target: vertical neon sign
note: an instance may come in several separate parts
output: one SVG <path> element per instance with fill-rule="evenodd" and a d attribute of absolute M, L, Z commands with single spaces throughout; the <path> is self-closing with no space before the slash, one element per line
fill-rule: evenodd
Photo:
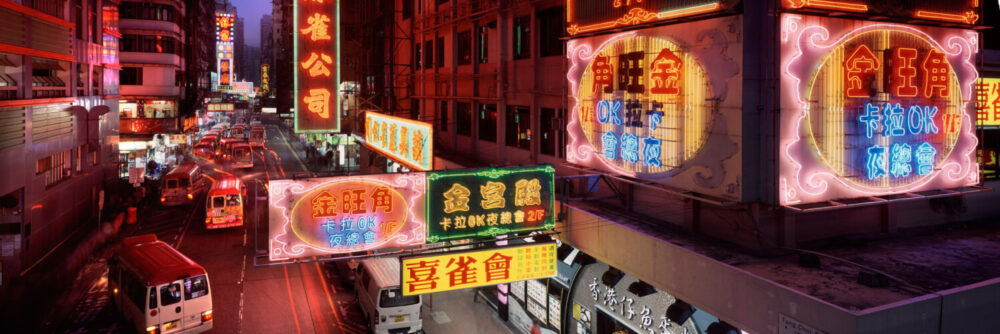
<path fill-rule="evenodd" d="M 340 97 L 339 93 L 340 73 L 340 57 L 339 0 L 296 0 L 294 8 L 294 78 L 295 86 L 294 93 L 295 131 L 299 133 L 324 133 L 340 131 Z"/>
<path fill-rule="evenodd" d="M 232 13 L 216 12 L 215 16 L 217 37 L 216 48 L 217 68 L 219 75 L 219 81 L 220 89 L 227 90 L 231 88 L 233 76 L 232 70 L 233 60 L 233 49 L 234 19 Z"/>

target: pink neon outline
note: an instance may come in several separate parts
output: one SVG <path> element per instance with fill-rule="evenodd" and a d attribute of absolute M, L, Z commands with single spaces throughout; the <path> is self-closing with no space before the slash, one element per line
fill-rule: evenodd
<path fill-rule="evenodd" d="M 972 83 L 980 76 L 971 61 L 977 51 L 974 37 L 949 36 L 946 41 L 951 49 L 946 49 L 935 39 L 922 31 L 907 26 L 877 23 L 860 27 L 841 35 L 839 39 L 829 44 L 819 45 L 815 39 L 829 40 L 830 31 L 823 26 L 816 24 L 806 26 L 797 33 L 794 54 L 783 61 L 782 72 L 793 80 L 794 101 L 798 104 L 798 115 L 792 120 L 794 127 L 783 126 L 782 132 L 791 131 L 791 135 L 782 133 L 781 145 L 786 157 L 784 160 L 791 163 L 793 182 L 789 185 L 786 175 L 781 177 L 779 200 L 783 205 L 802 203 L 798 196 L 799 192 L 818 198 L 829 189 L 828 180 L 835 180 L 850 195 L 878 195 L 907 192 L 922 188 L 942 175 L 946 181 L 957 182 L 965 179 L 971 182 L 978 179 L 978 175 L 970 175 L 978 172 L 978 166 L 971 162 L 971 153 L 975 150 L 978 140 L 972 132 L 971 119 L 968 114 L 968 102 L 961 103 L 964 109 L 963 134 L 955 144 L 955 149 L 933 174 L 911 184 L 882 191 L 862 188 L 857 185 L 846 181 L 830 172 L 817 171 L 802 177 L 804 167 L 799 158 L 791 152 L 792 147 L 800 144 L 802 123 L 807 114 L 807 102 L 802 100 L 801 91 L 802 80 L 791 68 L 804 55 L 802 43 L 811 43 L 811 47 L 819 50 L 830 49 L 839 45 L 855 35 L 874 30 L 895 30 L 912 33 L 923 38 L 937 49 L 942 51 L 950 57 L 960 57 L 964 49 L 968 49 L 968 56 L 957 65 L 967 67 L 970 75 L 965 81 L 960 82 L 962 98 L 966 101 L 970 100 Z M 795 29 L 799 25 L 791 20 L 802 20 L 798 15 L 789 15 L 784 18 L 782 28 L 783 44 L 791 34 L 786 29 Z M 960 150 L 964 143 L 966 151 L 955 157 L 955 150 Z M 803 187 L 802 180 L 816 190 L 811 190 Z M 956 159 L 962 162 L 951 161 Z"/>
<path fill-rule="evenodd" d="M 291 232 L 289 210 L 285 205 L 287 195 L 285 190 L 294 195 L 301 195 L 309 193 L 316 189 L 340 182 L 361 181 L 373 182 L 397 189 L 403 189 L 420 195 L 409 199 L 409 205 L 408 220 L 413 226 L 408 234 L 401 230 L 389 238 L 367 246 L 343 252 L 344 253 L 376 249 L 393 241 L 400 246 L 408 246 L 424 244 L 426 225 L 422 216 L 416 214 L 423 210 L 421 201 L 426 199 L 424 174 L 407 174 L 397 176 L 392 180 L 384 180 L 368 177 L 360 177 L 334 178 L 325 182 L 320 182 L 308 188 L 291 180 L 280 180 L 290 182 L 282 187 L 272 187 L 270 191 L 282 194 L 274 206 L 280 209 L 282 222 L 281 232 L 269 239 L 269 260 L 285 260 L 300 256 L 310 249 L 321 254 L 338 254 L 342 252 L 333 252 L 328 250 L 316 247 L 300 239 Z"/>
<path fill-rule="evenodd" d="M 574 104 L 571 109 L 571 118 L 567 126 L 570 140 L 567 146 L 567 160 L 575 163 L 590 164 L 595 160 L 607 168 L 618 174 L 635 177 L 636 172 L 626 170 L 609 163 L 595 152 L 595 148 L 587 141 L 585 133 L 583 139 L 578 138 L 577 129 L 582 132 L 582 126 L 578 115 L 581 102 L 578 90 L 578 82 L 590 64 L 590 61 L 608 45 L 625 37 L 632 37 L 638 33 L 631 31 L 613 35 L 598 46 L 594 53 L 591 44 L 574 41 L 570 41 L 567 46 L 567 56 L 572 63 L 567 75 L 574 97 Z M 583 65 L 583 69 L 577 68 Z M 579 71 L 579 76 L 575 74 Z"/>

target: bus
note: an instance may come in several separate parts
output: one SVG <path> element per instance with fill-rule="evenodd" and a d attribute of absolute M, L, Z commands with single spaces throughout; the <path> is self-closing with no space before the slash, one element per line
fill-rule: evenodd
<path fill-rule="evenodd" d="M 246 127 L 244 124 L 240 123 L 235 125 L 229 130 L 229 137 L 240 140 L 246 140 Z"/>
<path fill-rule="evenodd" d="M 160 201 L 162 205 L 167 206 L 182 205 L 192 203 L 198 192 L 202 190 L 201 185 L 201 170 L 197 164 L 193 162 L 186 162 L 175 167 L 161 180 L 163 181 Z"/>
<path fill-rule="evenodd" d="M 205 269 L 169 245 L 157 239 L 154 234 L 146 234 L 123 239 L 121 247 L 109 262 L 108 281 L 108 288 L 112 302 L 139 333 L 200 333 L 213 329 L 213 309 L 211 292 L 208 275 Z"/>
<path fill-rule="evenodd" d="M 249 133 L 249 142 L 251 146 L 258 147 L 263 147 L 265 142 L 266 134 L 265 129 L 263 125 L 253 125 Z"/>
<path fill-rule="evenodd" d="M 206 211 L 206 229 L 212 229 L 242 226 L 244 217 L 243 212 L 243 195 L 245 195 L 245 184 L 236 176 L 227 175 L 222 177 L 215 181 L 207 196 Z"/>
<path fill-rule="evenodd" d="M 253 168 L 253 157 L 250 145 L 248 143 L 240 141 L 242 142 L 237 142 L 232 145 L 232 158 L 233 168 Z"/>
<path fill-rule="evenodd" d="M 199 157 L 203 159 L 211 159 L 214 153 L 214 146 L 212 142 L 208 141 L 202 140 L 194 146 L 193 152 L 195 156 Z"/>
<path fill-rule="evenodd" d="M 234 138 L 225 137 L 225 138 L 220 139 L 220 143 L 219 147 L 220 157 L 224 159 L 230 159 L 233 153 L 233 145 L 244 141 Z"/>

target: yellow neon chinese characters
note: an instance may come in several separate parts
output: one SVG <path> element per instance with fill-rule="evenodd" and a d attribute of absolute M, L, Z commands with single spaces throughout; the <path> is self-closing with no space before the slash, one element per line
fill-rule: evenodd
<path fill-rule="evenodd" d="M 309 25 L 307 28 L 299 30 L 301 33 L 308 36 L 312 41 L 329 40 L 332 38 L 328 33 L 328 24 L 331 20 L 328 16 L 317 13 L 312 16 L 308 17 L 307 21 Z"/>
<path fill-rule="evenodd" d="M 538 178 L 529 180 L 523 179 L 516 181 L 515 186 L 515 206 L 537 205 L 541 205 L 540 192 L 541 188 Z"/>
<path fill-rule="evenodd" d="M 470 192 L 469 189 L 455 182 L 450 189 L 443 194 L 445 199 L 443 212 L 448 213 L 452 213 L 458 211 L 469 211 L 469 207 L 468 205 Z M 458 220 L 456 217 L 456 229 L 458 226 Z M 464 218 L 462 224 L 464 227 Z"/>
<path fill-rule="evenodd" d="M 303 98 L 304 102 L 306 103 L 309 111 L 316 114 L 320 117 L 326 119 L 330 118 L 329 105 L 330 92 L 324 88 L 308 90 L 310 95 Z"/>
<path fill-rule="evenodd" d="M 301 65 L 303 69 L 308 69 L 308 75 L 311 77 L 324 76 L 328 77 L 332 74 L 326 65 L 333 65 L 333 60 L 328 54 L 318 54 L 313 51 L 308 59 L 302 62 Z"/>
<path fill-rule="evenodd" d="M 488 181 L 485 185 L 480 185 L 480 192 L 483 198 L 481 202 L 481 207 L 484 209 L 488 209 L 505 208 L 505 199 L 502 197 L 506 186 L 501 182 Z"/>
<path fill-rule="evenodd" d="M 414 161 L 421 163 L 423 155 L 423 146 L 422 148 L 423 140 L 423 132 L 415 131 L 412 138 L 411 152 L 411 156 Z"/>

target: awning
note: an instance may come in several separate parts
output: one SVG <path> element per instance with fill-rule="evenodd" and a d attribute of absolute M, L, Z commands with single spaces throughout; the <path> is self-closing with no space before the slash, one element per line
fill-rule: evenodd
<path fill-rule="evenodd" d="M 18 66 L 12 62 L 6 55 L 0 55 L 0 66 L 7 66 L 12 67 L 16 67 Z"/>
<path fill-rule="evenodd" d="M 37 58 L 32 58 L 32 68 L 35 69 L 51 70 L 66 71 L 58 62 L 54 61 L 41 59 Z"/>

